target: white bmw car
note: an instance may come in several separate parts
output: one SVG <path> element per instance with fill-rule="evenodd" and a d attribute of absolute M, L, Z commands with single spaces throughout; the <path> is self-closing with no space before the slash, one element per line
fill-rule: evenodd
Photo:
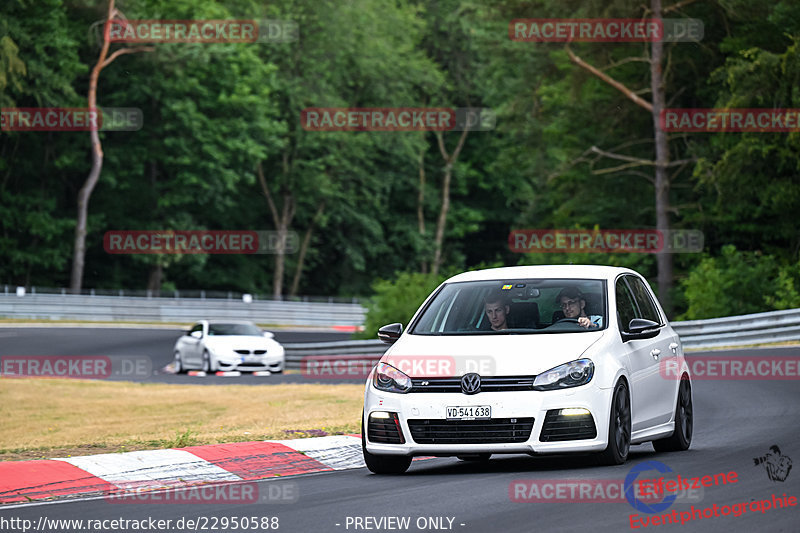
<path fill-rule="evenodd" d="M 445 281 L 425 301 L 404 331 L 400 323 L 382 327 L 378 336 L 392 345 L 371 373 L 366 385 L 362 423 L 362 441 L 365 464 L 374 473 L 403 473 L 414 456 L 457 456 L 465 460 L 487 460 L 491 454 L 560 454 L 569 452 L 596 453 L 603 464 L 624 464 L 631 445 L 652 441 L 656 451 L 688 450 L 692 440 L 693 420 L 691 378 L 679 339 L 646 281 L 631 269 L 600 266 L 563 265 L 510 267 L 463 273 Z"/>
<path fill-rule="evenodd" d="M 264 332 L 251 322 L 226 321 L 210 322 L 202 319 L 176 341 L 174 348 L 174 365 L 177 373 L 193 369 L 209 372 L 222 371 L 259 371 L 282 372 L 284 365 L 284 348 L 275 340 L 272 332 Z"/>

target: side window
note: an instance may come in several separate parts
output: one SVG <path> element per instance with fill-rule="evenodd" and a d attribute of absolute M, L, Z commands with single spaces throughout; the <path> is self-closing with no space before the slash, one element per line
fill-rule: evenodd
<path fill-rule="evenodd" d="M 629 323 L 633 318 L 637 318 L 637 313 L 633 298 L 627 285 L 622 277 L 616 280 L 615 289 L 617 307 L 617 311 L 620 330 L 627 331 Z"/>
<path fill-rule="evenodd" d="M 644 284 L 641 279 L 631 276 L 627 276 L 626 278 L 631 288 L 640 313 L 639 318 L 643 318 L 661 324 L 661 319 L 647 288 Z"/>

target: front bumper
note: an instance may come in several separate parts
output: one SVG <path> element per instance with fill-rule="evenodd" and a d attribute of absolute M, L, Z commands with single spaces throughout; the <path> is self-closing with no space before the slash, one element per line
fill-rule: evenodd
<path fill-rule="evenodd" d="M 472 395 L 457 393 L 417 393 L 399 394 L 380 391 L 369 385 L 365 396 L 364 419 L 367 451 L 374 454 L 410 455 L 450 455 L 476 453 L 518 453 L 535 454 L 601 451 L 606 449 L 611 397 L 614 389 L 600 389 L 594 382 L 583 386 L 557 391 L 525 391 L 483 392 Z M 533 425 L 529 438 L 523 442 L 461 443 L 417 443 L 409 426 L 409 420 L 429 420 L 436 424 L 446 420 L 446 407 L 451 406 L 487 406 L 491 406 L 491 421 L 534 418 Z M 585 409 L 591 414 L 596 430 L 595 438 L 582 438 L 575 440 L 540 441 L 548 411 L 571 409 Z M 397 413 L 397 421 L 404 440 L 404 444 L 390 444 L 370 442 L 369 415 L 374 412 Z"/>
<path fill-rule="evenodd" d="M 261 371 L 282 372 L 284 365 L 284 359 L 271 357 L 267 358 L 260 358 L 257 360 L 249 360 L 238 356 L 237 358 L 219 359 L 217 363 L 219 370 L 224 371 L 233 371 L 235 370 L 248 372 Z"/>

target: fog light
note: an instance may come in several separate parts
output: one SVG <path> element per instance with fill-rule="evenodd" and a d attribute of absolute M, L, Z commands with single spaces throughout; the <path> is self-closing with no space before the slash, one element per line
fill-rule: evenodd
<path fill-rule="evenodd" d="M 566 408 L 560 410 L 559 414 L 563 416 L 571 416 L 588 415 L 591 413 L 587 409 L 579 408 Z"/>

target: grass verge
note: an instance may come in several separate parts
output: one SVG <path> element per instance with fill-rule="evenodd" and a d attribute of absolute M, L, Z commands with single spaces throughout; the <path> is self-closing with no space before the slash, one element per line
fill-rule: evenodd
<path fill-rule="evenodd" d="M 0 433 L 0 460 L 42 459 L 59 457 L 233 442 L 294 438 L 327 434 L 359 433 L 363 398 L 363 385 L 340 384 L 335 385 L 285 384 L 257 387 L 230 385 L 188 385 L 26 378 L 1 378 L 0 383 L 0 417 L 3 429 Z"/>

